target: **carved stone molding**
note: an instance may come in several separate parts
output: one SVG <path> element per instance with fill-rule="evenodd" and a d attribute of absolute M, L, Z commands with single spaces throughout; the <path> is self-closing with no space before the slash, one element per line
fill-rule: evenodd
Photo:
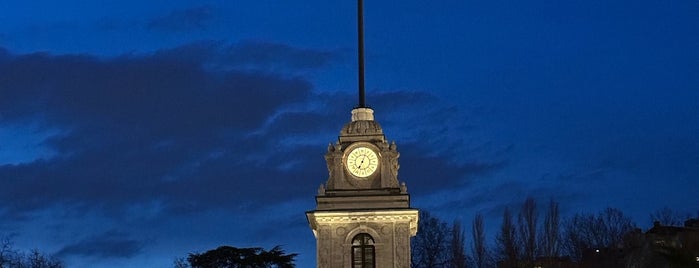
<path fill-rule="evenodd" d="M 417 233 L 418 215 L 418 211 L 414 209 L 403 209 L 401 210 L 374 211 L 368 212 L 333 212 L 319 211 L 309 212 L 307 215 L 313 229 L 317 230 L 318 226 L 332 224 L 345 224 L 361 222 L 382 223 L 404 222 L 408 224 L 411 237 Z"/>

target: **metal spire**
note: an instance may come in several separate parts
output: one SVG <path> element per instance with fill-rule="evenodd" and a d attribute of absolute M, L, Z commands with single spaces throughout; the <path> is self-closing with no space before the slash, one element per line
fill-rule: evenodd
<path fill-rule="evenodd" d="M 365 108 L 365 98 L 364 65 L 364 40 L 363 17 L 363 0 L 358 0 L 358 61 L 359 69 L 358 80 L 359 99 L 358 108 Z"/>

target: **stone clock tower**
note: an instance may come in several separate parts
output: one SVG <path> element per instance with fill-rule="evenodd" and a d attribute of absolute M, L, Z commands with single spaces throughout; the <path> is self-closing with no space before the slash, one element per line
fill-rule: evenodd
<path fill-rule="evenodd" d="M 352 120 L 342 128 L 337 142 L 329 145 L 325 157 L 329 174 L 326 185 L 321 184 L 316 197 L 317 209 L 306 213 L 309 222 L 317 241 L 317 266 L 323 268 L 410 268 L 410 238 L 417 233 L 418 211 L 410 207 L 410 202 L 405 183 L 400 184 L 397 177 L 399 154 L 395 143 L 388 143 L 379 124 L 374 120 L 373 109 L 361 107 L 352 110 Z"/>
<path fill-rule="evenodd" d="M 364 91 L 363 0 L 358 0 L 359 88 L 359 104 L 351 113 L 351 121 L 345 124 L 341 131 L 337 142 L 330 144 L 325 155 L 329 176 L 326 184 L 320 184 L 316 198 L 316 209 L 305 213 L 317 242 L 317 268 L 410 268 L 410 237 L 417 235 L 418 211 L 410 207 L 410 201 L 405 183 L 399 184 L 398 177 L 398 151 L 394 142 L 389 144 L 379 124 L 374 119 L 374 111 L 365 106 Z"/>

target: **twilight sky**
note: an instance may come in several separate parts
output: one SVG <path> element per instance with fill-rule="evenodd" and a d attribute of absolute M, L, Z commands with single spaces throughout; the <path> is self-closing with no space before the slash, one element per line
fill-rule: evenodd
<path fill-rule="evenodd" d="M 328 178 L 323 156 L 356 105 L 356 1 L 305 0 L 169 1 L 11 1 L 0 2 L 0 237 L 9 237 L 19 249 L 36 248 L 58 256 L 71 267 L 171 267 L 174 259 L 222 245 L 271 247 L 280 244 L 289 252 L 299 253 L 298 267 L 315 266 L 315 241 L 303 213 L 314 208 L 315 189 Z M 516 206 L 528 195 L 543 203 L 552 198 L 560 202 L 564 215 L 618 207 L 643 228 L 649 227 L 649 213 L 666 206 L 691 214 L 699 210 L 699 28 L 695 1 L 496 0 L 492 1 L 370 1 L 365 1 L 367 99 L 389 140 L 395 140 L 401 153 L 399 180 L 407 182 L 414 207 L 432 212 L 445 220 L 460 219 L 469 224 L 476 211 L 486 214 L 486 228 L 494 233 L 504 206 Z"/>

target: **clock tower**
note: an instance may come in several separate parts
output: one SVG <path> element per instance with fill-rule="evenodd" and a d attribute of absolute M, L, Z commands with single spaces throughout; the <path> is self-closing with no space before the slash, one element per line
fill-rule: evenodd
<path fill-rule="evenodd" d="M 395 143 L 387 141 L 379 124 L 374 119 L 373 110 L 365 107 L 352 109 L 352 119 L 342 128 L 337 142 L 329 145 L 325 157 L 329 174 L 327 182 L 319 187 L 316 199 L 317 209 L 306 213 L 309 222 L 317 241 L 317 266 L 324 268 L 410 268 L 410 239 L 417 231 L 418 211 L 410 207 L 410 202 L 405 183 L 399 184 L 397 175 L 399 167 L 398 160 L 399 154 Z"/>
<path fill-rule="evenodd" d="M 325 157 L 329 176 L 326 183 L 320 185 L 316 198 L 316 209 L 305 213 L 317 243 L 317 268 L 410 268 L 410 238 L 417 234 L 418 211 L 410 207 L 410 200 L 405 183 L 398 183 L 399 155 L 395 142 L 388 142 L 378 122 L 374 120 L 374 110 L 365 106 L 364 93 L 363 0 L 358 0 L 359 64 L 359 105 L 351 111 L 351 120 L 342 127 L 337 142 L 329 144 Z"/>

